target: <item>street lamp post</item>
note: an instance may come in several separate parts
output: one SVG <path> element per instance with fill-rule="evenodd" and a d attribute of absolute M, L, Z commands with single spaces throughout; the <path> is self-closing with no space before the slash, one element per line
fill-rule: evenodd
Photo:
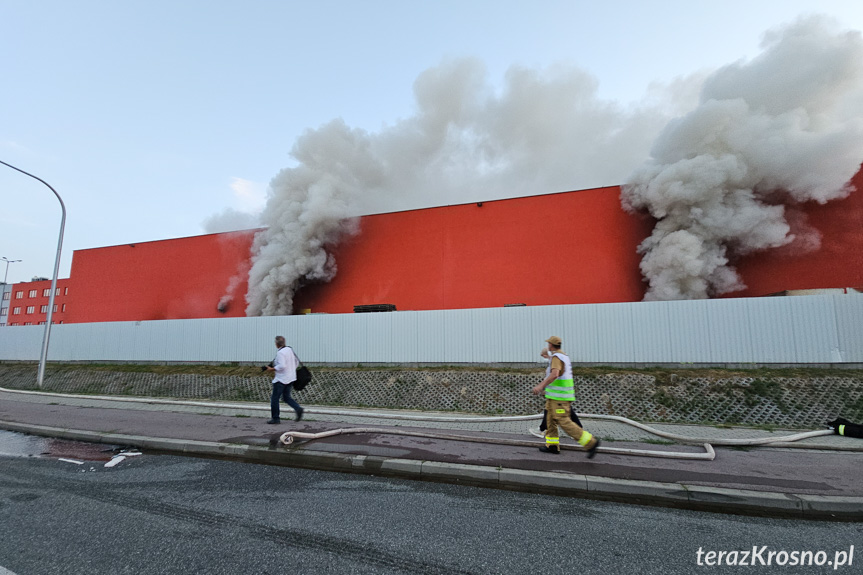
<path fill-rule="evenodd" d="M 7 283 L 8 273 L 9 264 L 14 263 L 20 262 L 23 260 L 10 260 L 5 257 L 0 257 L 0 260 L 2 260 L 6 262 L 6 269 L 4 277 L 4 282 L 2 283 L 6 284 Z"/>
<path fill-rule="evenodd" d="M 47 186 L 55 195 L 60 203 L 62 214 L 54 271 L 49 299 L 48 310 L 38 373 L 37 378 L 38 388 L 42 387 L 49 343 L 56 287 L 59 270 L 66 215 L 66 209 L 61 197 L 48 183 L 34 175 L 0 160 L 0 164 L 4 165 L 33 178 Z"/>

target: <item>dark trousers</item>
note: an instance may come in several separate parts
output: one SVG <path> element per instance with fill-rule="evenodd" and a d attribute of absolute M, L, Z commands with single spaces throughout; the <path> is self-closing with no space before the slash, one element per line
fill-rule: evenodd
<path fill-rule="evenodd" d="M 292 383 L 286 384 L 277 381 L 273 383 L 273 389 L 271 397 L 271 415 L 273 419 L 280 419 L 280 399 L 282 399 L 296 412 L 302 411 L 300 405 L 291 397 Z"/>

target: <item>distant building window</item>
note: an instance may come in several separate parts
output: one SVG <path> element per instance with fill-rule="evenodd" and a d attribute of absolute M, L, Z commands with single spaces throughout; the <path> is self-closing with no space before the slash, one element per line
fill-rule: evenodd
<path fill-rule="evenodd" d="M 66 306 L 65 302 L 62 306 L 62 312 L 65 312 L 66 310 Z"/>
<path fill-rule="evenodd" d="M 13 315 L 17 315 L 20 314 L 21 307 L 14 307 L 13 310 Z"/>
<path fill-rule="evenodd" d="M 48 297 L 50 294 L 50 288 L 47 288 L 43 289 L 43 297 Z"/>
<path fill-rule="evenodd" d="M 68 295 L 68 288 L 67 286 L 64 290 L 64 295 Z"/>
<path fill-rule="evenodd" d="M 17 326 L 20 324 L 16 322 L 15 322 L 10 325 L 12 326 Z"/>
<path fill-rule="evenodd" d="M 42 305 L 40 311 L 40 313 L 47 313 L 48 307 L 47 305 Z"/>
<path fill-rule="evenodd" d="M 16 292 L 16 299 L 22 299 L 23 297 L 23 291 L 20 291 Z"/>
<path fill-rule="evenodd" d="M 46 322 L 45 321 L 42 321 L 38 322 L 38 325 L 45 325 Z"/>
<path fill-rule="evenodd" d="M 4 308 L 0 309 L 0 315 L 8 315 L 8 307 L 2 307 Z"/>
<path fill-rule="evenodd" d="M 55 296 L 59 296 L 61 291 L 61 288 L 57 287 L 55 291 Z"/>
<path fill-rule="evenodd" d="M 11 292 L 5 292 L 4 291 L 2 300 L 8 301 L 10 298 Z"/>
<path fill-rule="evenodd" d="M 35 313 L 35 306 L 28 306 L 26 309 L 26 314 L 31 314 Z"/>
<path fill-rule="evenodd" d="M 37 297 L 38 291 L 39 290 L 30 290 L 29 293 L 29 298 L 32 298 Z"/>
<path fill-rule="evenodd" d="M 28 325 L 33 325 L 32 322 L 25 322 L 23 325 L 27 326 Z"/>
<path fill-rule="evenodd" d="M 58 310 L 58 304 L 54 304 L 53 307 L 53 312 L 55 312 L 55 314 Z"/>

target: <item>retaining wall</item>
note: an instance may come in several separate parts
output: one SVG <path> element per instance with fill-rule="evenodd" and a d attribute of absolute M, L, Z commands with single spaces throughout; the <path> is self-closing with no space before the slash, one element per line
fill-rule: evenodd
<path fill-rule="evenodd" d="M 797 376 L 686 375 L 686 370 L 671 374 L 624 373 L 595 370 L 589 375 L 577 375 L 577 412 L 626 416 L 641 421 L 760 425 L 807 428 L 818 427 L 840 415 L 853 421 L 863 421 L 863 375 L 856 371 L 851 375 Z M 300 403 L 498 414 L 521 414 L 540 413 L 544 400 L 531 394 L 530 389 L 544 377 L 542 368 L 513 372 L 505 370 L 457 370 L 339 369 L 315 368 L 313 384 L 297 394 Z M 157 373 L 76 366 L 49 365 L 42 390 L 78 394 L 125 395 L 269 403 L 270 378 L 260 375 L 208 375 L 189 373 Z M 0 364 L 0 387 L 35 390 L 35 365 Z"/>

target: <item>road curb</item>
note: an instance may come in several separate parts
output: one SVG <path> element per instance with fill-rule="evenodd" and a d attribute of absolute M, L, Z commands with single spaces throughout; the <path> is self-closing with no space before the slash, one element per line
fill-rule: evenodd
<path fill-rule="evenodd" d="M 174 454 L 235 460 L 284 466 L 405 478 L 584 498 L 739 514 L 776 516 L 841 521 L 858 521 L 863 519 L 863 497 L 851 497 L 781 493 L 632 480 L 554 472 L 535 471 L 486 466 L 309 451 L 298 447 L 286 448 L 275 445 L 264 447 L 243 444 L 162 438 L 61 428 L 0 421 L 0 429 L 63 439 L 122 445 Z"/>

